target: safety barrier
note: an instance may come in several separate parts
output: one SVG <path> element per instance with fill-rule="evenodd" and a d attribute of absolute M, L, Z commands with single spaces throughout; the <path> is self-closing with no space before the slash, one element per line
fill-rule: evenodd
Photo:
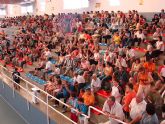
<path fill-rule="evenodd" d="M 69 121 L 74 124 L 78 124 L 76 123 L 70 119 L 70 118 L 59 111 L 51 106 L 50 104 L 49 106 L 48 99 L 49 97 L 50 99 L 50 97 L 54 99 L 55 100 L 56 100 L 61 104 L 67 107 L 68 108 L 70 108 L 70 106 L 62 101 L 49 94 L 40 88 L 33 84 L 28 81 L 21 76 L 16 75 L 27 84 L 25 84 L 25 87 L 24 87 L 19 84 L 18 84 L 15 82 L 13 80 L 10 75 L 9 77 L 7 73 L 8 72 L 11 76 L 12 72 L 13 71 L 10 71 L 5 67 L 1 65 L 0 64 L 1 70 L 2 77 L 3 76 L 7 79 L 9 80 L 14 84 L 18 85 L 21 89 L 27 92 L 27 94 L 28 94 L 33 97 L 35 98 L 45 105 L 46 105 L 46 111 L 47 109 L 46 113 L 47 119 L 47 124 L 49 124 L 49 108 L 50 108 L 57 113 Z M 46 101 L 43 100 L 34 94 L 30 91 L 29 90 L 29 85 L 34 88 L 36 88 L 40 90 L 40 92 L 44 93 L 46 96 Z M 82 114 L 85 118 L 85 119 L 89 119 L 91 116 L 91 111 L 92 109 L 106 116 L 106 114 L 98 109 L 92 106 L 89 106 L 89 108 L 88 115 Z M 126 123 L 118 119 L 113 118 L 115 119 L 113 120 L 115 120 L 122 124 L 126 124 Z M 76 112 L 77 112 L 77 110 L 73 108 L 71 109 Z M 13 94 L 15 90 L 13 86 Z"/>

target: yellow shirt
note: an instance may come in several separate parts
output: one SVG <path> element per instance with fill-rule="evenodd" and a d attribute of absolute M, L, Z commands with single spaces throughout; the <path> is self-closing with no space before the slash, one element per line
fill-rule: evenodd
<path fill-rule="evenodd" d="M 119 45 L 121 43 L 121 39 L 120 36 L 114 36 L 114 39 L 113 37 L 115 44 Z"/>

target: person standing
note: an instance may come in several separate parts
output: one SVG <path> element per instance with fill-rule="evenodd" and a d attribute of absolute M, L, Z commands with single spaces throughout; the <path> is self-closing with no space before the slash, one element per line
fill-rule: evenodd
<path fill-rule="evenodd" d="M 17 68 L 15 68 L 12 74 L 12 76 L 14 83 L 14 88 L 19 90 L 20 88 L 19 83 L 20 85 L 20 76 L 19 78 L 20 74 L 20 71 L 19 73 Z"/>

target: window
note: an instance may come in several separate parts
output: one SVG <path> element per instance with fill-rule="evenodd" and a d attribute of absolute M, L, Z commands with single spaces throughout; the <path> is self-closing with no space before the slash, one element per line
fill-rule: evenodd
<path fill-rule="evenodd" d="M 109 0 L 110 2 L 110 6 L 120 6 L 120 0 Z"/>
<path fill-rule="evenodd" d="M 77 9 L 89 7 L 89 0 L 63 0 L 64 4 L 64 9 Z"/>
<path fill-rule="evenodd" d="M 45 0 L 40 0 L 40 10 L 41 12 L 45 12 L 46 4 Z"/>
<path fill-rule="evenodd" d="M 29 13 L 33 13 L 33 6 L 31 5 L 27 5 L 29 6 L 21 6 L 21 12 L 22 14 L 26 14 L 28 12 Z"/>
<path fill-rule="evenodd" d="M 6 14 L 6 9 L 0 9 L 0 14 L 1 16 L 5 16 Z"/>

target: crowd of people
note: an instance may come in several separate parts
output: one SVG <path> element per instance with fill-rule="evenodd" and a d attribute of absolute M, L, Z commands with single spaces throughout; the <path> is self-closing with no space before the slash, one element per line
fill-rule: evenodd
<path fill-rule="evenodd" d="M 164 10 L 157 14 L 149 21 L 135 10 L 125 13 L 121 12 L 123 11 L 113 12 L 104 11 L 98 12 L 85 12 L 82 14 L 63 13 L 56 15 L 33 16 L 33 15 L 22 16 L 11 18 L 6 18 L 2 20 L 8 28 L 13 27 L 18 27 L 18 30 L 11 40 L 4 31 L 0 34 L 1 38 L 0 45 L 0 59 L 4 61 L 5 66 L 10 64 L 17 68 L 22 69 L 26 68 L 26 64 L 30 65 L 36 61 L 37 65 L 33 71 L 33 74 L 47 81 L 47 84 L 44 85 L 44 90 L 59 99 L 64 98 L 64 102 L 68 104 L 73 108 L 77 109 L 77 112 L 71 110 L 71 119 L 76 122 L 78 122 L 78 117 L 81 124 L 86 123 L 86 121 L 82 115 L 88 113 L 88 107 L 98 105 L 97 92 L 103 90 L 106 94 L 110 94 L 102 107 L 102 111 L 110 118 L 110 124 L 116 124 L 120 123 L 112 119 L 113 118 L 118 119 L 122 121 L 126 121 L 130 124 L 159 124 L 160 115 L 158 120 L 158 114 L 165 111 L 164 109 L 165 85 L 165 60 L 162 60 L 161 56 L 164 55 L 165 47 L 164 41 L 165 27 L 165 14 Z M 73 81 L 69 82 L 61 79 L 61 75 L 71 77 Z M 164 64 L 158 66 L 158 61 L 164 61 Z M 55 101 L 55 108 L 59 105 L 59 101 Z M 66 112 L 66 108 L 64 105 L 62 112 Z M 52 59 L 56 61 L 56 63 L 52 63 Z M 137 50 L 142 50 L 144 51 L 137 52 Z"/>

